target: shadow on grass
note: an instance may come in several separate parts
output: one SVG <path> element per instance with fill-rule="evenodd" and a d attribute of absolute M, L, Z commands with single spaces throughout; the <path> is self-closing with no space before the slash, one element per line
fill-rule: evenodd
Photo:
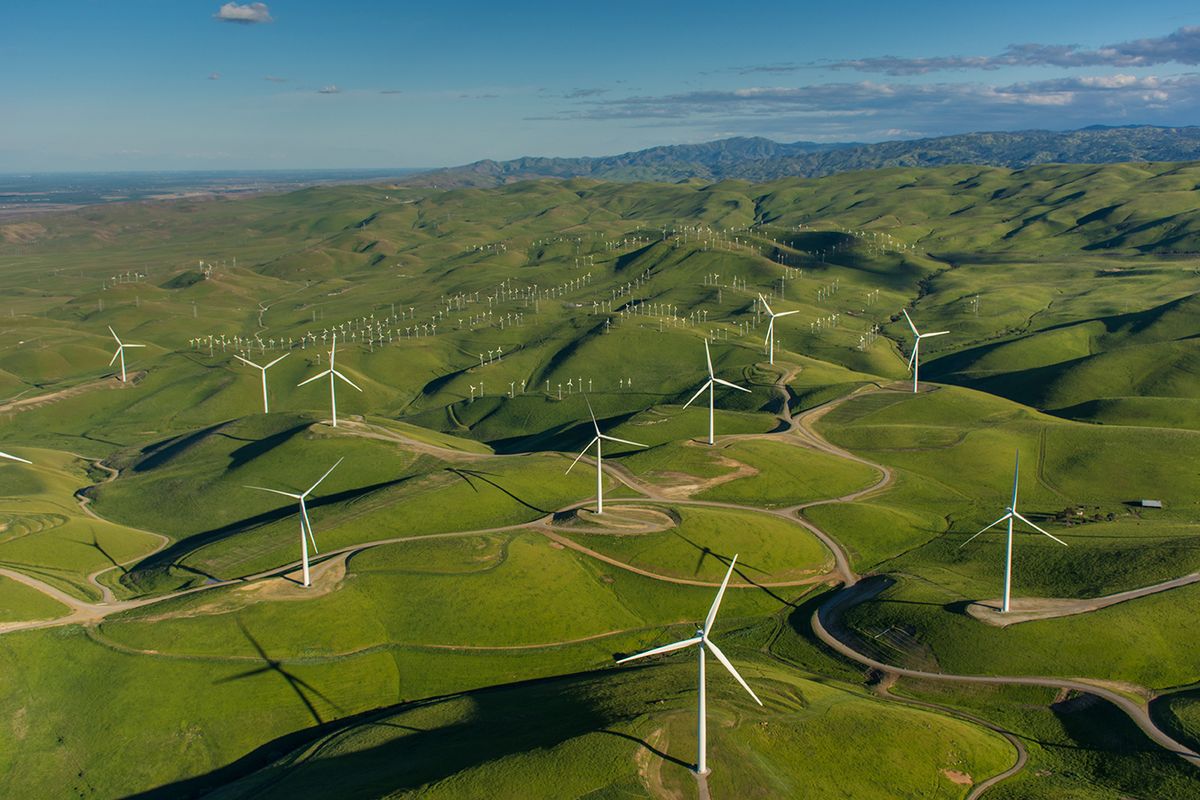
<path fill-rule="evenodd" d="M 263 745 L 225 767 L 132 796 L 156 800 L 196 797 L 237 782 L 242 795 L 292 797 L 368 798 L 415 791 L 465 771 L 521 753 L 546 751 L 574 738 L 595 732 L 624 737 L 676 764 L 681 761 L 655 750 L 637 738 L 612 731 L 611 726 L 636 714 L 613 707 L 612 672 L 602 672 L 535 680 L 392 705 L 288 734 Z M 529 786 L 529 796 L 554 795 L 550 785 Z M 395 717 L 420 711 L 420 725 L 409 725 Z M 249 675 L 275 670 L 269 663 Z M 348 742 L 361 733 L 361 749 Z M 630 685 L 633 695 L 645 693 Z"/>
<path fill-rule="evenodd" d="M 541 508 L 526 501 L 487 476 L 495 474 L 479 471 L 453 467 L 446 467 L 446 471 L 463 479 L 477 494 L 479 490 L 473 479 L 477 480 L 496 489 L 525 507 L 543 514 L 553 514 L 552 510 Z"/>

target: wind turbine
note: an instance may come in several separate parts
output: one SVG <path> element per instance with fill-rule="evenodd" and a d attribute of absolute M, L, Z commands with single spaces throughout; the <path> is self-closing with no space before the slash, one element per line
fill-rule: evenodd
<path fill-rule="evenodd" d="M 596 444 L 597 495 L 597 514 L 603 514 L 603 483 L 602 460 L 602 440 L 610 441 L 640 447 L 648 447 L 648 445 L 638 443 L 609 436 L 601 433 L 589 402 L 585 397 L 595 432 L 595 437 L 581 452 L 568 468 L 564 474 L 568 474 L 592 445 Z"/>
<path fill-rule="evenodd" d="M 32 464 L 32 462 L 28 460 L 2 452 L 0 452 L 0 458 L 6 459 L 22 463 L 28 464 Z"/>
<path fill-rule="evenodd" d="M 709 391 L 709 423 L 708 444 L 712 446 L 715 442 L 714 437 L 714 401 L 715 385 L 718 384 L 749 393 L 750 390 L 727 381 L 715 378 L 707 340 L 704 341 L 709 378 L 684 406 L 684 410 L 705 391 L 706 387 Z"/>
<path fill-rule="evenodd" d="M 1047 532 L 1023 516 L 1016 510 L 1018 493 L 1019 459 L 1019 451 L 1017 451 L 1014 475 L 1012 500 L 1004 515 L 981 530 L 962 544 L 960 548 L 999 523 L 1007 521 L 1007 537 L 1004 588 L 1001 612 L 1006 614 L 1010 609 L 1010 599 L 1012 564 L 1014 520 L 1019 519 L 1037 531 L 1047 536 L 1065 547 L 1067 543 Z"/>
<path fill-rule="evenodd" d="M 119 357 L 121 368 L 121 381 L 126 383 L 126 368 L 124 354 L 124 349 L 129 348 L 137 348 L 146 347 L 142 344 L 130 344 L 122 343 L 111 326 L 107 326 L 118 345 L 118 349 L 110 361 L 110 367 Z"/>
<path fill-rule="evenodd" d="M 335 368 L 336 340 L 338 334 L 334 333 L 332 339 L 332 346 L 329 352 L 330 368 L 301 382 L 298 386 L 302 386 L 329 374 L 332 414 L 332 426 L 337 427 L 335 378 L 339 378 L 357 390 L 362 391 L 359 387 Z"/>
<path fill-rule="evenodd" d="M 901 309 L 915 337 L 914 346 L 909 362 L 909 367 L 913 372 L 913 393 L 918 393 L 919 350 L 920 341 L 924 338 L 934 337 L 947 334 L 950 331 L 940 331 L 923 334 L 919 333 L 905 309 Z"/>
<path fill-rule="evenodd" d="M 788 311 L 776 313 L 771 310 L 765 299 L 760 293 L 758 296 L 760 301 L 770 317 L 765 342 L 768 350 L 769 358 L 769 363 L 773 365 L 774 342 L 773 331 L 773 326 L 776 318 L 790 315 L 798 313 L 798 311 Z"/>
<path fill-rule="evenodd" d="M 302 556 L 303 584 L 306 587 L 310 586 L 310 577 L 308 547 L 308 541 L 311 540 L 314 554 L 319 554 L 310 522 L 307 514 L 306 499 L 345 458 L 341 458 L 306 491 L 300 494 L 256 486 L 246 486 L 246 488 L 268 492 L 299 500 L 300 514 L 301 552 Z"/>
<path fill-rule="evenodd" d="M 724 654 L 709 637 L 718 610 L 737 559 L 735 555 L 702 627 L 691 638 L 656 648 L 618 660 L 616 664 L 622 664 L 638 659 L 682 649 L 694 645 L 698 645 L 699 654 L 698 671 L 698 754 L 696 768 L 697 774 L 707 774 L 706 749 L 706 651 L 710 651 L 760 706 L 762 702 L 749 686 Z"/>
<path fill-rule="evenodd" d="M 282 360 L 287 357 L 288 353 L 285 354 L 263 366 L 255 363 L 239 355 L 235 354 L 235 358 L 250 366 L 260 369 L 262 373 L 262 392 L 263 398 L 264 414 L 268 413 L 268 399 L 266 375 L 266 370 L 278 363 Z"/>

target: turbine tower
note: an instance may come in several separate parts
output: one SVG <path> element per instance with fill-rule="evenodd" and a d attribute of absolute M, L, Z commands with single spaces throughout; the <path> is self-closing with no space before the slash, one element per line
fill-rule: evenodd
<path fill-rule="evenodd" d="M 996 525 L 1007 521 L 1007 540 L 1003 596 L 1001 612 L 1006 614 L 1010 609 L 1014 520 L 1018 519 L 1065 547 L 1067 543 L 1047 532 L 1023 516 L 1016 510 L 1018 493 L 1019 459 L 1019 451 L 1017 451 L 1014 473 L 1012 500 L 1004 515 L 984 528 L 964 542 L 959 548 L 964 546 L 983 533 Z"/>
<path fill-rule="evenodd" d="M 246 488 L 268 492 L 292 498 L 299 501 L 300 515 L 300 531 L 303 578 L 303 585 L 306 587 L 310 586 L 310 577 L 308 543 L 311 539 L 314 554 L 319 554 L 310 522 L 307 514 L 306 499 L 344 459 L 340 459 L 306 491 L 300 494 L 256 486 L 246 486 Z"/>
<path fill-rule="evenodd" d="M 601 433 L 589 402 L 585 397 L 595 432 L 595 437 L 580 453 L 568 468 L 564 474 L 568 474 L 594 443 L 596 447 L 597 494 L 597 514 L 603 514 L 603 482 L 602 459 L 602 440 L 610 441 L 640 447 L 648 447 L 648 445 L 638 443 L 609 436 Z"/>
<path fill-rule="evenodd" d="M 120 358 L 121 374 L 120 380 L 126 383 L 126 367 L 124 353 L 125 348 L 140 348 L 146 346 L 142 344 L 126 344 L 121 341 L 111 326 L 107 327 L 119 346 L 110 362 L 109 367 Z"/>
<path fill-rule="evenodd" d="M 776 313 L 771 310 L 761 292 L 758 296 L 760 301 L 770 317 L 765 342 L 768 351 L 769 359 L 769 363 L 773 366 L 774 343 L 773 328 L 776 318 L 782 317 L 798 313 L 798 311 L 788 311 Z"/>
<path fill-rule="evenodd" d="M 709 390 L 709 421 L 708 444 L 712 446 L 715 442 L 714 435 L 714 401 L 715 385 L 718 384 L 749 393 L 750 390 L 727 381 L 715 378 L 707 338 L 704 342 L 708 372 L 708 379 L 684 406 L 684 410 L 707 389 Z"/>
<path fill-rule="evenodd" d="M 18 462 L 27 464 L 31 464 L 32 462 L 26 459 L 15 456 L 2 452 L 0 452 L 0 458 L 6 459 Z"/>
<path fill-rule="evenodd" d="M 337 336 L 334 332 L 332 339 L 332 344 L 329 356 L 330 368 L 301 382 L 298 386 L 302 386 L 327 375 L 329 376 L 332 417 L 332 426 L 337 427 L 335 379 L 339 378 L 352 387 L 361 392 L 360 388 L 335 368 L 336 343 Z"/>
<path fill-rule="evenodd" d="M 266 374 L 266 370 L 278 363 L 287 357 L 288 353 L 285 354 L 263 366 L 248 360 L 239 355 L 235 354 L 235 358 L 250 366 L 260 369 L 262 374 L 262 393 L 264 414 L 269 412 Z"/>
<path fill-rule="evenodd" d="M 660 647 L 618 660 L 616 664 L 623 664 L 637 659 L 681 649 L 698 644 L 698 751 L 696 769 L 697 774 L 707 774 L 706 749 L 706 651 L 710 651 L 761 707 L 762 702 L 745 681 L 725 655 L 710 639 L 711 630 L 737 559 L 735 555 L 702 627 L 691 638 Z"/>
<path fill-rule="evenodd" d="M 939 331 L 930 333 L 922 334 L 918 331 L 905 309 L 901 309 L 915 337 L 913 351 L 910 357 L 909 363 L 909 367 L 913 372 L 913 393 L 918 393 L 919 351 L 920 343 L 922 339 L 948 334 L 950 331 Z"/>

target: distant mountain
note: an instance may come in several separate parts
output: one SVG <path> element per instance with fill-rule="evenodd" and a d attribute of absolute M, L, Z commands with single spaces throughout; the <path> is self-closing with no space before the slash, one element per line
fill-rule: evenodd
<path fill-rule="evenodd" d="M 492 186 L 526 179 L 586 177 L 610 181 L 678 181 L 692 179 L 714 182 L 729 179 L 763 181 L 792 176 L 818 177 L 846 171 L 896 167 L 917 167 L 971 164 L 1017 168 L 1046 163 L 1102 163 L 1200 160 L 1200 127 L 1162 127 L 1141 125 L 1117 127 L 1097 126 L 1062 132 L 1041 130 L 972 133 L 932 138 L 874 143 L 779 143 L 765 138 L 737 137 L 696 145 L 661 146 L 607 157 L 553 158 L 526 157 L 502 162 L 487 160 L 417 175 L 405 182 L 441 186 Z"/>

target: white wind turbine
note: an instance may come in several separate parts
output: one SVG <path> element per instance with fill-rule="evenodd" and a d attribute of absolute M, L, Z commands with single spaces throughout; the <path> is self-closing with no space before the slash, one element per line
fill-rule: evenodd
<path fill-rule="evenodd" d="M 765 299 L 760 293 L 758 296 L 760 301 L 770 317 L 765 341 L 768 351 L 769 359 L 769 363 L 773 365 L 774 345 L 773 327 L 776 318 L 790 315 L 798 313 L 798 311 L 788 311 L 776 313 L 771 310 Z"/>
<path fill-rule="evenodd" d="M 708 444 L 712 446 L 715 442 L 714 435 L 714 401 L 715 385 L 718 384 L 749 393 L 750 390 L 727 381 L 715 377 L 707 340 L 707 338 L 704 342 L 708 372 L 708 379 L 684 406 L 685 409 L 707 389 L 709 390 L 709 421 Z"/>
<path fill-rule="evenodd" d="M 28 460 L 2 452 L 0 452 L 0 458 L 6 459 L 18 462 L 27 464 L 31 464 L 32 462 Z"/>
<path fill-rule="evenodd" d="M 1003 597 L 1001 612 L 1006 614 L 1010 609 L 1014 520 L 1019 519 L 1037 531 L 1047 536 L 1063 546 L 1067 546 L 1067 543 L 1047 532 L 1023 516 L 1016 510 L 1018 493 L 1019 455 L 1018 450 L 1014 472 L 1013 491 L 1011 503 L 1007 508 L 1004 515 L 984 528 L 959 546 L 963 547 L 975 538 L 996 525 L 1007 521 L 1007 539 Z"/>
<path fill-rule="evenodd" d="M 262 393 L 264 410 L 264 414 L 268 413 L 268 396 L 267 389 L 266 370 L 283 360 L 289 354 L 285 354 L 263 366 L 248 360 L 239 355 L 235 354 L 235 358 L 250 366 L 260 369 L 262 374 Z"/>
<path fill-rule="evenodd" d="M 362 391 L 359 387 L 335 368 L 336 340 L 338 335 L 334 333 L 332 339 L 332 346 L 329 352 L 330 368 L 301 382 L 298 386 L 302 386 L 329 374 L 332 415 L 332 426 L 337 427 L 335 378 L 339 378 L 357 390 Z"/>
<path fill-rule="evenodd" d="M 602 440 L 610 441 L 640 447 L 648 447 L 648 445 L 638 443 L 609 436 L 601 433 L 589 402 L 585 397 L 595 432 L 595 438 L 585 447 L 568 468 L 564 474 L 568 474 L 594 443 L 596 447 L 597 494 L 597 514 L 603 514 L 603 482 L 602 459 Z"/>
<path fill-rule="evenodd" d="M 111 327 L 107 326 L 118 345 L 118 349 L 110 361 L 110 367 L 119 357 L 121 368 L 121 381 L 126 383 L 126 368 L 124 354 L 124 349 L 129 348 L 140 348 L 146 346 L 142 344 L 127 344 L 122 342 Z"/>
<path fill-rule="evenodd" d="M 308 543 L 311 539 L 314 554 L 319 554 L 310 522 L 307 514 L 306 499 L 344 459 L 340 459 L 306 491 L 300 494 L 256 486 L 246 486 L 245 488 L 253 489 L 281 495 L 295 499 L 299 501 L 300 513 L 301 551 L 302 558 L 303 584 L 306 587 L 310 586 L 310 579 Z"/>
<path fill-rule="evenodd" d="M 698 751 L 696 773 L 704 774 L 708 772 L 706 761 L 706 651 L 710 651 L 760 706 L 762 702 L 749 686 L 724 654 L 709 637 L 721 602 L 737 559 L 735 555 L 702 627 L 691 638 L 660 647 L 618 660 L 616 664 L 620 664 L 650 656 L 682 649 L 694 645 L 698 645 L 699 654 L 698 671 Z"/>
<path fill-rule="evenodd" d="M 922 339 L 948 334 L 950 331 L 939 331 L 930 333 L 922 334 L 917 330 L 906 310 L 901 309 L 915 337 L 913 350 L 909 362 L 909 367 L 913 372 L 913 393 L 917 393 L 918 389 L 919 355 L 919 347 Z"/>

